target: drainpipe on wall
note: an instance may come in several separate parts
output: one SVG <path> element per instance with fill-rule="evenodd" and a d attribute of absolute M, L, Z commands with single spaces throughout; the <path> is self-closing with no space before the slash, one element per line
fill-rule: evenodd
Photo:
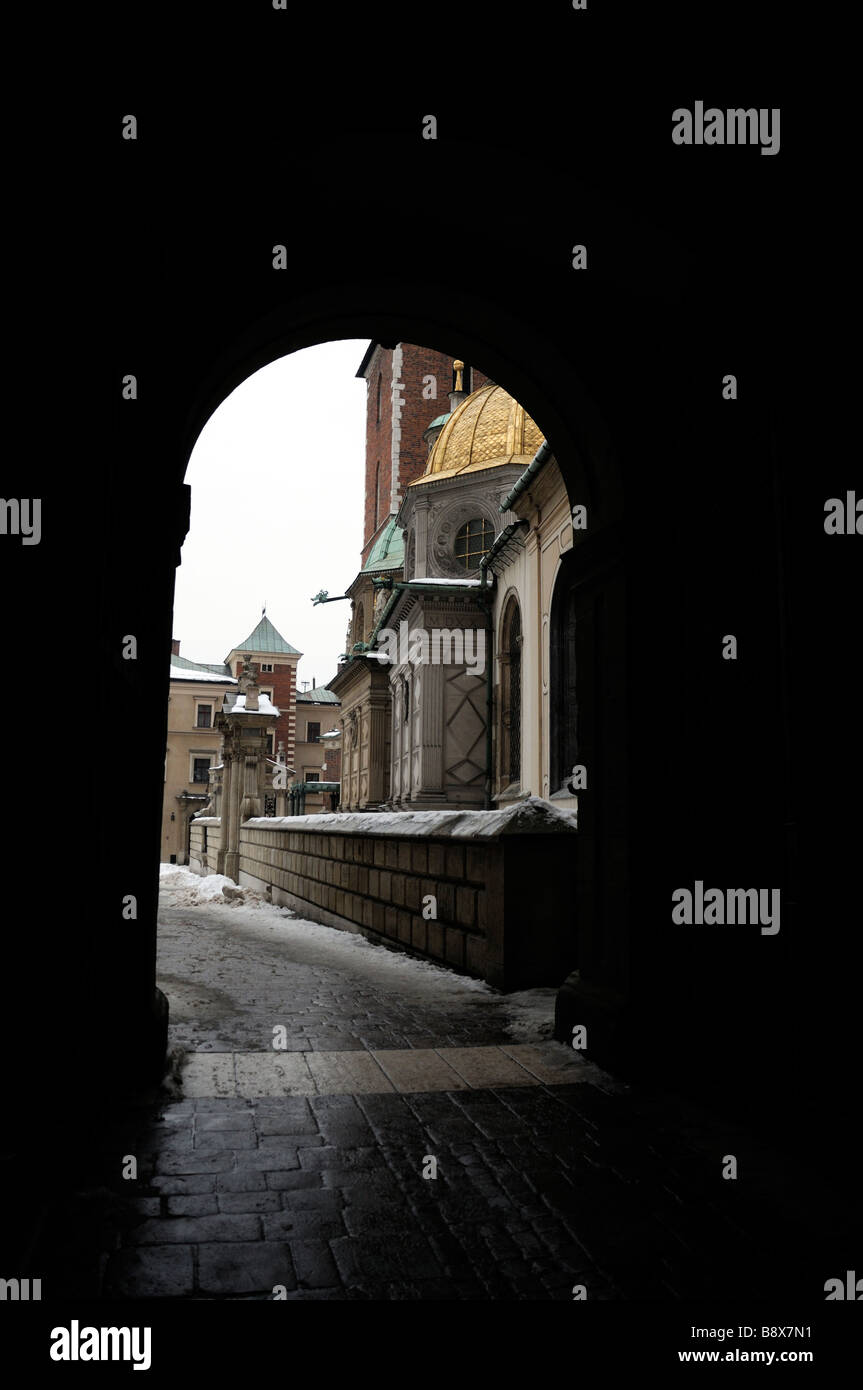
<path fill-rule="evenodd" d="M 486 686 L 486 776 L 485 809 L 491 809 L 493 742 L 492 738 L 493 718 L 493 667 L 494 653 L 493 649 L 494 633 L 491 608 L 489 605 L 486 612 L 487 621 Z"/>
<path fill-rule="evenodd" d="M 491 809 L 493 777 L 492 773 L 493 747 L 492 731 L 493 727 L 493 691 L 494 633 L 490 600 L 486 605 L 486 631 L 487 635 L 486 666 L 486 764 L 485 809 Z M 496 543 L 480 560 L 481 590 L 485 593 L 488 587 L 489 562 L 495 552 Z"/>

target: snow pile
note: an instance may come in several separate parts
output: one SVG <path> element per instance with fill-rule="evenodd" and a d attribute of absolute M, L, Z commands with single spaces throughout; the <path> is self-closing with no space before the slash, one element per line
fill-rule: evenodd
<path fill-rule="evenodd" d="M 274 706 L 267 695 L 260 693 L 257 713 L 278 716 L 281 710 Z M 242 712 L 246 712 L 246 694 L 237 695 L 234 705 L 231 708 L 229 712 L 233 713 Z M 256 711 L 249 710 L 249 714 Z"/>
<path fill-rule="evenodd" d="M 228 887 L 233 889 L 237 887 L 232 879 L 223 875 L 214 874 L 204 877 L 194 873 L 186 867 L 167 864 L 160 864 L 160 896 L 165 895 L 171 906 L 193 906 L 225 901 L 223 890 Z"/>

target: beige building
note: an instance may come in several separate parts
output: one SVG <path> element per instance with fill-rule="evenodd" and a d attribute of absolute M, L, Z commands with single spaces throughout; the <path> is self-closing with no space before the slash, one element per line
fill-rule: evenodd
<path fill-rule="evenodd" d="M 209 770 L 219 763 L 220 735 L 215 727 L 216 713 L 221 710 L 226 692 L 236 690 L 237 682 L 221 667 L 192 662 L 179 656 L 179 643 L 175 641 L 172 649 L 160 856 L 161 862 L 183 864 L 188 862 L 189 820 L 207 805 L 209 798 Z"/>
<path fill-rule="evenodd" d="M 327 741 L 324 736 L 340 730 L 341 707 L 338 695 L 326 687 L 317 687 L 304 691 L 298 691 L 296 698 L 296 740 L 294 762 L 295 774 L 294 781 L 306 785 L 304 809 L 306 815 L 332 809 L 332 797 L 323 789 L 327 784 L 340 782 L 340 755 L 332 740 Z M 313 789 L 316 782 L 322 785 L 322 791 L 318 793 Z M 338 789 L 335 798 L 338 803 Z"/>

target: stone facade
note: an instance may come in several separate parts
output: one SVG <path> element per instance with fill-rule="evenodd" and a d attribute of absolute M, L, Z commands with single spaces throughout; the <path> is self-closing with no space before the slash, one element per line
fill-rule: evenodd
<path fill-rule="evenodd" d="M 294 782 L 306 784 L 305 808 L 307 813 L 330 809 L 329 794 L 314 791 L 314 782 L 329 783 L 341 781 L 340 753 L 320 737 L 340 728 L 340 703 L 329 690 L 318 688 L 298 693 L 296 708 L 296 739 L 293 765 L 295 769 Z M 316 738 L 310 725 L 318 725 Z"/>
<path fill-rule="evenodd" d="M 412 663 L 409 657 L 409 632 L 459 633 L 462 643 L 476 653 L 487 646 L 486 616 L 480 601 L 461 595 L 451 597 L 443 587 L 439 594 L 405 589 L 388 622 L 403 640 L 398 646 L 406 648 L 406 659 L 389 668 L 392 708 L 391 802 L 393 806 L 482 808 L 486 804 L 487 706 L 487 684 L 485 670 L 477 674 L 461 661 Z"/>
<path fill-rule="evenodd" d="M 236 684 L 227 677 L 220 681 L 202 665 L 196 674 L 193 663 L 185 662 L 183 666 L 173 666 L 170 686 L 160 849 L 161 862 L 183 864 L 187 862 L 191 819 L 206 807 L 210 795 L 208 770 L 219 763 L 220 734 L 216 726 L 216 716 L 228 691 L 236 690 Z"/>
<path fill-rule="evenodd" d="M 359 659 L 343 664 L 330 686 L 341 698 L 339 717 L 341 733 L 341 797 L 340 806 L 343 811 L 371 810 L 382 804 L 390 794 L 390 729 L 391 717 L 389 679 L 385 670 L 369 661 Z"/>

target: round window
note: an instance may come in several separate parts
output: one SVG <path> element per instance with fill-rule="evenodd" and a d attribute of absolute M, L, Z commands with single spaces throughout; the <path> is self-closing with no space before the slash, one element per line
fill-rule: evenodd
<path fill-rule="evenodd" d="M 485 518 L 470 520 L 459 529 L 454 541 L 454 554 L 457 561 L 467 570 L 476 569 L 491 547 L 494 539 L 493 527 Z"/>

